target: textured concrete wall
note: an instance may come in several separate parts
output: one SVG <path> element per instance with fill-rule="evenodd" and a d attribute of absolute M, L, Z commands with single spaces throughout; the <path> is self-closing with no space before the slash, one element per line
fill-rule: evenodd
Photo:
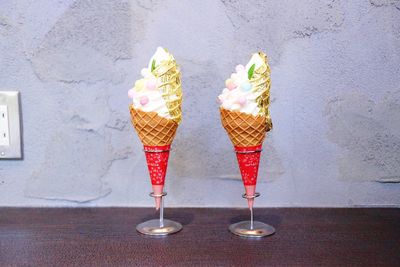
<path fill-rule="evenodd" d="M 400 0 L 320 0 L 272 0 L 268 1 L 210 0 L 99 1 L 81 0 L 48 1 L 44 0 L 0 1 L 0 89 L 18 89 L 22 94 L 25 159 L 21 161 L 0 161 L 0 205 L 33 206 L 151 206 L 154 201 L 147 196 L 150 185 L 141 145 L 129 121 L 127 90 L 131 87 L 157 46 L 165 46 L 174 54 L 183 69 L 184 117 L 173 146 L 167 180 L 167 206 L 246 206 L 240 195 L 243 190 L 231 145 L 220 123 L 216 98 L 236 63 L 246 63 L 252 52 L 262 49 L 269 55 L 272 68 L 272 116 L 275 128 L 268 136 L 262 158 L 258 187 L 263 196 L 256 202 L 258 206 L 319 206 L 400 205 L 400 78 Z"/>

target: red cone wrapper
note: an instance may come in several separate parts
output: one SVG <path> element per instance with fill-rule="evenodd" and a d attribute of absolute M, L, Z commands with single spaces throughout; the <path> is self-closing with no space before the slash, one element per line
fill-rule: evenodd
<path fill-rule="evenodd" d="M 166 145 L 164 146 L 144 146 L 144 149 L 146 157 L 147 164 L 151 180 L 152 185 L 164 185 L 166 173 L 168 162 L 170 145 Z"/>
<path fill-rule="evenodd" d="M 170 145 L 163 146 L 144 146 L 144 149 L 146 157 L 147 164 L 152 185 L 154 194 L 158 195 L 162 194 L 163 190 L 168 163 Z M 161 197 L 155 197 L 157 211 L 160 207 L 161 201 Z"/>
<path fill-rule="evenodd" d="M 235 146 L 235 149 L 240 170 L 246 193 L 247 196 L 254 196 L 258 174 L 259 164 L 262 146 L 261 144 L 257 146 L 249 146 L 245 147 Z M 253 209 L 254 199 L 248 199 L 248 205 L 250 209 Z"/>
<path fill-rule="evenodd" d="M 254 146 L 243 147 L 235 146 L 235 150 L 237 155 L 237 158 L 241 174 L 244 185 L 256 185 L 258 173 L 259 164 L 262 145 Z M 248 152 L 253 152 L 258 151 L 254 153 L 245 153 Z"/>

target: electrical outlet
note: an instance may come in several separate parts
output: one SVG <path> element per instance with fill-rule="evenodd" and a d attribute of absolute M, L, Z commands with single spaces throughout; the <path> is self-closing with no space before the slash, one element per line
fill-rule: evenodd
<path fill-rule="evenodd" d="M 17 159 L 22 158 L 21 133 L 20 118 L 19 91 L 0 91 L 0 159 Z"/>
<path fill-rule="evenodd" d="M 8 146 L 10 145 L 9 140 L 9 129 L 8 114 L 8 110 L 6 105 L 0 105 L 0 146 Z"/>

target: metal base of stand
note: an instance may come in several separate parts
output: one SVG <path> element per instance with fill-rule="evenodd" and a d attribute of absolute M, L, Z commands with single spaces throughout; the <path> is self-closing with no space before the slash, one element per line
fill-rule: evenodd
<path fill-rule="evenodd" d="M 163 198 L 168 193 L 164 192 L 158 195 L 151 192 L 150 196 L 155 198 L 157 197 L 161 198 L 161 205 L 159 211 L 160 215 L 159 219 L 154 219 L 141 223 L 137 225 L 136 230 L 141 233 L 146 235 L 157 236 L 164 236 L 172 234 L 179 232 L 183 228 L 181 224 L 172 220 L 164 219 L 164 209 Z"/>
<path fill-rule="evenodd" d="M 243 221 L 229 225 L 229 231 L 234 234 L 242 237 L 251 238 L 258 238 L 267 236 L 271 235 L 275 233 L 275 228 L 269 225 L 262 222 L 256 221 L 254 221 L 254 217 L 253 210 L 251 207 L 250 212 L 250 221 Z M 246 199 L 252 199 L 256 198 L 260 196 L 260 193 L 255 192 L 253 196 L 248 196 L 247 194 L 243 194 L 242 197 Z"/>
<path fill-rule="evenodd" d="M 251 230 L 251 221 L 240 221 L 242 222 L 235 223 L 229 226 L 229 228 L 230 232 L 236 235 L 244 237 L 255 238 L 263 237 L 271 235 L 275 233 L 275 228 L 267 224 L 257 221 L 253 221 L 253 227 Z"/>
<path fill-rule="evenodd" d="M 146 235 L 159 236 L 163 236 L 179 232 L 181 229 L 182 231 L 182 225 L 179 223 L 171 220 L 165 219 L 163 221 L 163 226 L 160 226 L 160 220 L 158 219 L 154 219 L 141 223 L 137 225 L 136 230 L 141 233 Z"/>

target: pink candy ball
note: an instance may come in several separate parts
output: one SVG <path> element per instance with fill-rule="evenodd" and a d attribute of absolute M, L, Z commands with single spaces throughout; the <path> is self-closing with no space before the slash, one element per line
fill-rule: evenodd
<path fill-rule="evenodd" d="M 140 100 L 140 104 L 143 106 L 147 104 L 149 102 L 149 98 L 146 96 L 141 96 Z"/>
<path fill-rule="evenodd" d="M 245 67 L 242 65 L 240 64 L 236 66 L 235 69 L 237 73 L 238 73 L 245 70 Z"/>
<path fill-rule="evenodd" d="M 239 97 L 237 101 L 240 105 L 244 105 L 247 101 L 245 97 Z"/>
<path fill-rule="evenodd" d="M 136 93 L 134 89 L 130 89 L 128 92 L 128 97 L 132 99 L 134 98 Z"/>
<path fill-rule="evenodd" d="M 147 89 L 152 90 L 156 89 L 156 80 L 154 79 L 149 79 L 148 81 L 147 79 L 146 85 Z"/>
<path fill-rule="evenodd" d="M 227 89 L 232 90 L 236 88 L 237 86 L 231 79 L 227 79 L 225 83 L 225 84 L 227 88 Z"/>

